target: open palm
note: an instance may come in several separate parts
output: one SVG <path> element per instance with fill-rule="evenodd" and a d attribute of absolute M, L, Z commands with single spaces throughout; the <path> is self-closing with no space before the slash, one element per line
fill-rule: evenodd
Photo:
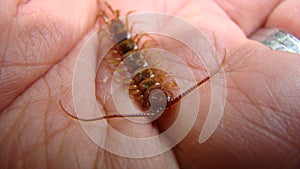
<path fill-rule="evenodd" d="M 206 112 L 209 107 L 208 101 L 204 101 L 195 126 L 184 140 L 174 148 L 166 153 L 150 158 L 134 159 L 121 157 L 105 151 L 88 138 L 78 122 L 64 114 L 59 106 L 58 101 L 62 100 L 67 109 L 72 111 L 71 89 L 73 72 L 76 58 L 83 44 L 81 40 L 94 28 L 96 15 L 103 6 L 98 6 L 96 1 L 75 0 L 77 1 L 30 1 L 21 3 L 1 1 L 0 46 L 0 111 L 0 168 L 146 168 L 280 168 L 298 168 L 300 163 L 300 137 L 298 133 L 300 129 L 300 106 L 299 101 L 300 87 L 299 83 L 300 71 L 300 59 L 299 55 L 277 51 L 273 51 L 262 45 L 246 38 L 252 33 L 264 25 L 284 29 L 300 38 L 299 23 L 296 19 L 299 14 L 300 3 L 292 0 L 282 1 L 257 0 L 251 1 L 196 0 L 186 1 L 130 1 L 125 3 L 120 0 L 108 1 L 114 8 L 119 9 L 124 13 L 131 10 L 139 12 L 163 12 L 181 17 L 197 27 L 210 39 L 219 53 L 223 54 L 225 48 L 227 52 L 225 65 L 231 68 L 226 75 L 227 84 L 226 88 L 228 93 L 224 115 L 216 131 L 209 140 L 202 144 L 198 143 L 199 131 L 206 117 Z M 209 87 L 205 85 L 200 89 L 202 100 L 209 100 Z M 113 123 L 118 128 L 125 128 L 132 131 L 134 126 L 127 126 L 121 123 Z"/>

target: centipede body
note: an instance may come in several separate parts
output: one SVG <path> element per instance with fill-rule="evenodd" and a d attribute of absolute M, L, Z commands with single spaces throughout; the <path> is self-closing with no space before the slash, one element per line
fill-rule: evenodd
<path fill-rule="evenodd" d="M 178 87 L 175 81 L 168 83 L 172 85 L 165 86 L 164 77 L 168 75 L 166 72 L 150 68 L 148 62 L 143 55 L 137 41 L 139 41 L 138 36 L 133 37 L 128 27 L 127 22 L 125 24 L 120 18 L 120 10 L 113 10 L 110 5 L 106 4 L 113 16 L 113 18 L 109 18 L 107 14 L 103 12 L 99 15 L 108 27 L 109 33 L 111 40 L 114 44 L 113 48 L 111 49 L 115 55 L 115 59 L 120 61 L 127 68 L 127 72 L 135 76 L 130 80 L 129 89 L 129 94 L 134 101 L 141 110 L 147 113 L 137 114 L 122 114 L 124 115 L 116 114 L 104 116 L 98 118 L 90 119 L 82 119 L 78 117 L 68 114 L 73 118 L 78 120 L 87 121 L 92 121 L 112 118 L 129 117 L 144 117 L 155 116 L 159 115 L 167 110 L 172 106 L 180 101 L 182 98 L 195 89 L 206 81 L 210 79 L 209 76 L 193 86 L 189 89 L 181 94 L 175 97 L 173 92 L 169 89 Z M 64 109 L 61 103 L 60 101 L 60 106 Z M 127 20 L 128 15 L 126 15 Z"/>

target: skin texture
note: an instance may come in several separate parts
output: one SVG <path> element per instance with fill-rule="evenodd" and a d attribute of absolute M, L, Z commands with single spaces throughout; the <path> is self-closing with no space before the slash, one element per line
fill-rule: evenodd
<path fill-rule="evenodd" d="M 71 96 L 73 71 L 77 55 L 83 45 L 82 40 L 95 26 L 96 15 L 103 6 L 94 1 L 75 0 L 69 1 L 6 1 L 2 0 L 0 14 L 0 66 L 0 168 L 173 168 L 298 168 L 300 164 L 300 137 L 299 133 L 300 127 L 300 84 L 300 59 L 299 55 L 278 51 L 273 51 L 259 43 L 246 38 L 261 27 L 267 26 L 280 28 L 291 33 L 300 38 L 299 20 L 300 10 L 300 2 L 296 0 L 279 1 L 257 0 L 250 1 L 230 0 L 152 1 L 146 2 L 133 0 L 128 2 L 118 0 L 109 2 L 114 8 L 126 12 L 133 9 L 139 12 L 163 12 L 179 16 L 199 28 L 211 41 L 221 56 L 226 48 L 226 76 L 227 84 L 226 88 L 228 93 L 224 115 L 217 129 L 210 139 L 202 144 L 198 144 L 199 130 L 204 122 L 209 106 L 209 84 L 203 85 L 200 90 L 202 100 L 198 118 L 194 127 L 183 141 L 169 152 L 150 158 L 134 159 L 117 156 L 105 151 L 88 138 L 78 122 L 63 113 L 57 101 L 61 100 L 68 111 L 74 113 Z M 148 133 L 157 133 L 151 126 L 143 126 L 133 125 L 121 120 L 117 121 L 109 120 L 110 124 L 124 132 L 134 131 L 133 135 L 138 136 Z M 105 86 L 97 86 L 96 92 L 101 104 L 108 105 Z M 96 76 L 100 76 L 106 72 L 99 71 Z"/>

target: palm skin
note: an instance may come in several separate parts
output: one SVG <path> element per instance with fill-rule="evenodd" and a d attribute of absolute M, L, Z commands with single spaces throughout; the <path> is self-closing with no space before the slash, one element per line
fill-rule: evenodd
<path fill-rule="evenodd" d="M 264 25 L 281 28 L 294 34 L 299 38 L 300 32 L 296 25 L 299 24 L 296 19 L 299 14 L 300 3 L 295 1 L 229 1 L 216 0 L 212 1 L 130 1 L 125 4 L 121 1 L 108 1 L 111 6 L 124 12 L 134 9 L 138 12 L 164 12 L 181 17 L 197 27 L 211 40 L 218 52 L 230 51 L 226 59 L 227 65 L 231 68 L 226 75 L 228 93 L 224 115 L 216 131 L 209 140 L 202 144 L 198 143 L 199 130 L 204 122 L 208 106 L 204 101 L 195 126 L 183 141 L 170 151 L 161 155 L 149 158 L 135 159 L 120 157 L 106 152 L 89 139 L 82 129 L 79 123 L 64 114 L 59 107 L 58 101 L 62 99 L 68 110 L 72 110 L 71 95 L 72 73 L 77 55 L 83 45 L 80 41 L 94 26 L 95 19 L 98 12 L 103 6 L 97 7 L 97 2 L 79 0 L 59 2 L 53 1 L 46 2 L 31 1 L 27 3 L 1 2 L 1 7 L 7 6 L 6 10 L 1 10 L 1 39 L 0 110 L 0 168 L 147 168 L 297 168 L 300 162 L 299 155 L 300 149 L 299 136 L 300 106 L 298 101 L 300 90 L 299 81 L 300 71 L 299 67 L 300 63 L 299 55 L 276 51 L 272 51 L 262 45 L 247 38 L 253 32 Z M 202 100 L 209 100 L 209 87 L 205 85 L 200 89 Z M 125 130 L 132 130 L 133 126 L 128 126 L 124 123 L 113 123 L 117 127 L 126 126 Z"/>

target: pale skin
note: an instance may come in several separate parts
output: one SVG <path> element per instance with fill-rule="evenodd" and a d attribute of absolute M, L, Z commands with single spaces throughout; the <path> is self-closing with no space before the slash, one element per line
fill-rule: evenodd
<path fill-rule="evenodd" d="M 300 10 L 300 2 L 296 0 L 265 0 L 241 1 L 237 0 L 193 1 L 132 1 L 126 2 L 117 0 L 108 2 L 115 8 L 125 12 L 132 10 L 139 12 L 163 12 L 179 16 L 196 26 L 212 41 L 218 53 L 223 54 L 225 48 L 227 52 L 226 64 L 233 68 L 226 73 L 228 93 L 224 115 L 215 133 L 203 144 L 198 143 L 199 131 L 205 119 L 208 108 L 209 92 L 209 85 L 203 85 L 200 90 L 202 101 L 200 105 L 204 107 L 199 114 L 195 126 L 184 140 L 174 148 L 166 153 L 150 158 L 135 159 L 120 157 L 105 151 L 88 138 L 78 122 L 63 113 L 57 101 L 62 100 L 68 110 L 73 114 L 71 98 L 72 78 L 76 57 L 82 45 L 81 41 L 95 26 L 95 19 L 99 11 L 104 6 L 98 6 L 96 1 L 76 0 L 78 1 L 29 1 L 28 3 L 1 1 L 0 46 L 1 65 L 0 74 L 0 168 L 186 168 L 297 168 L 300 164 L 300 138 L 299 134 L 300 126 L 300 106 L 299 102 L 300 86 L 300 59 L 299 55 L 278 51 L 273 51 L 259 43 L 248 39 L 249 35 L 261 27 L 268 26 L 280 28 L 291 33 L 300 38 L 299 20 Z M 153 131 L 151 127 L 146 127 L 141 131 L 136 129 L 138 125 L 129 125 L 122 120 L 110 121 L 110 123 L 121 130 L 135 132 L 130 134 L 137 136 Z M 97 93 L 101 104 L 105 105 L 107 95 L 103 96 L 104 86 L 97 86 Z M 105 72 L 98 72 L 97 76 L 101 76 Z"/>

